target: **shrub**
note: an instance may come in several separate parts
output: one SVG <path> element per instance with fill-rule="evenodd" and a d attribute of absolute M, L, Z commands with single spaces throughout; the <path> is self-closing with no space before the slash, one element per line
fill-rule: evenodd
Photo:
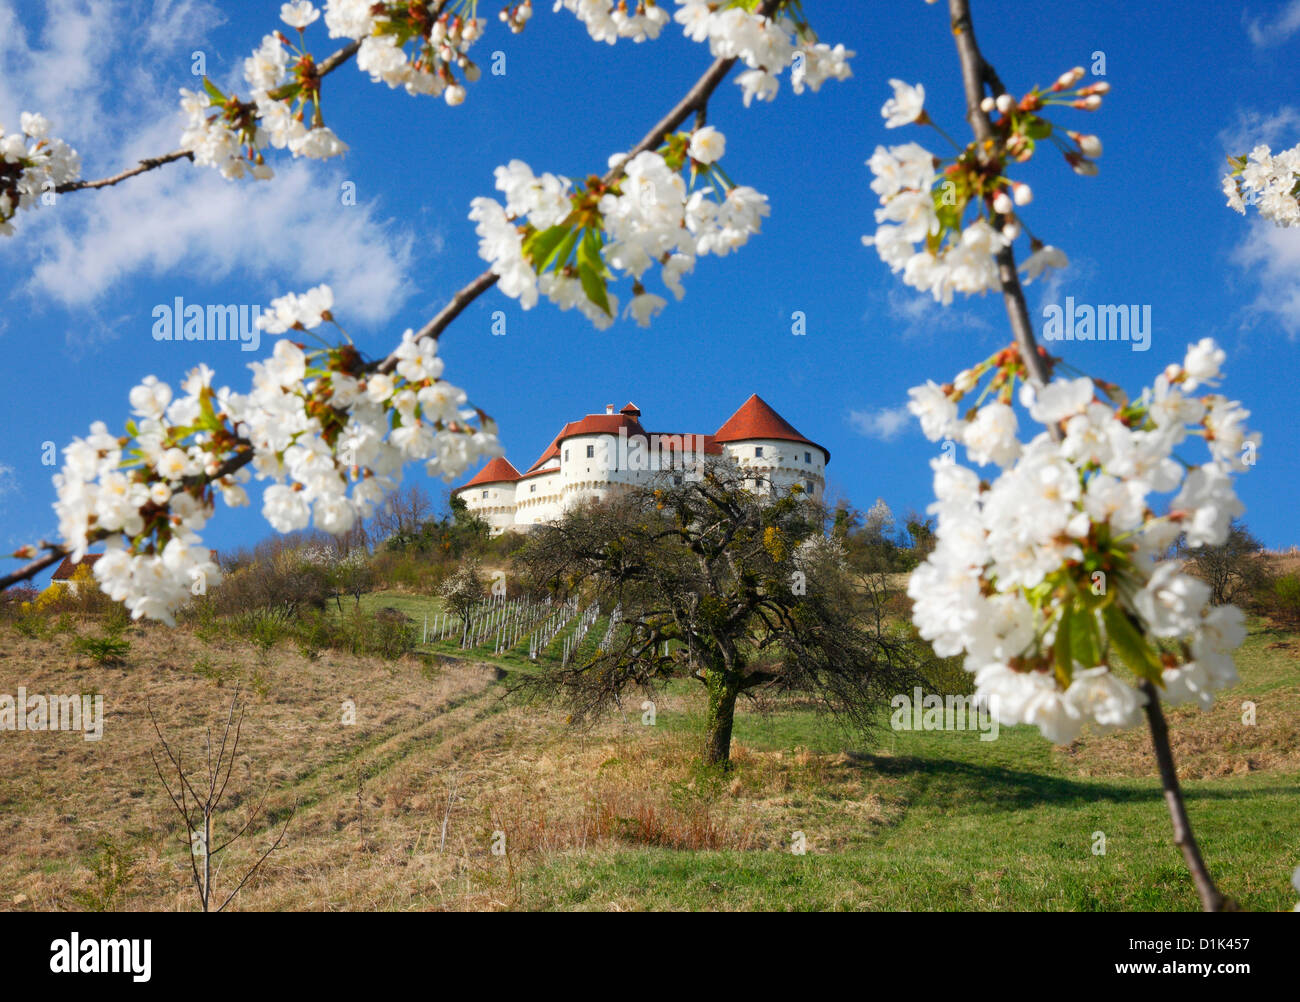
<path fill-rule="evenodd" d="M 14 622 L 15 628 L 23 635 L 32 639 L 43 639 L 49 631 L 49 625 L 45 616 L 34 609 L 34 603 L 24 603 L 24 607 Z"/>
<path fill-rule="evenodd" d="M 130 642 L 119 637 L 110 635 L 103 637 L 77 637 L 73 642 L 74 649 L 99 664 L 106 664 L 117 663 L 124 659 L 130 648 Z"/>
<path fill-rule="evenodd" d="M 1277 625 L 1289 630 L 1300 629 L 1300 573 L 1294 572 L 1280 575 L 1273 580 L 1271 588 L 1258 593 L 1258 601 L 1262 612 Z"/>
<path fill-rule="evenodd" d="M 240 618 L 241 634 L 259 647 L 264 654 L 269 652 L 279 641 L 292 633 L 289 623 L 282 619 L 278 611 L 262 609 L 247 614 Z"/>
<path fill-rule="evenodd" d="M 305 608 L 322 608 L 331 594 L 327 571 L 321 567 L 302 560 L 295 552 L 285 551 L 266 561 L 258 561 L 234 571 L 210 594 L 211 601 L 217 613 L 226 616 L 257 616 L 264 619 L 272 617 L 286 624 Z"/>
<path fill-rule="evenodd" d="M 28 587 L 14 587 L 0 593 L 0 618 L 15 621 L 24 614 L 24 607 L 29 606 L 34 602 L 38 594 L 35 589 Z"/>
<path fill-rule="evenodd" d="M 118 911 L 122 894 L 132 880 L 137 862 L 124 846 L 107 837 L 100 841 L 98 849 L 90 865 L 91 882 L 89 887 L 73 892 L 72 897 L 80 906 L 89 911 Z"/>
<path fill-rule="evenodd" d="M 375 586 L 427 593 L 433 593 L 455 566 L 445 560 L 416 552 L 386 550 L 376 554 L 372 561 L 371 566 Z"/>

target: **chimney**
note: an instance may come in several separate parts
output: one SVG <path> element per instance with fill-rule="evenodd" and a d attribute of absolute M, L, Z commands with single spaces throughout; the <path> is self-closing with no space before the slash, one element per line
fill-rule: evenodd
<path fill-rule="evenodd" d="M 613 415 L 615 412 L 613 403 L 606 405 L 606 409 L 605 413 L 608 415 Z"/>

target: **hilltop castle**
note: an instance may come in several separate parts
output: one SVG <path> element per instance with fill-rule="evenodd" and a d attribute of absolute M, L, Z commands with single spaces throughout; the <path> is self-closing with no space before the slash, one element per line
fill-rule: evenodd
<path fill-rule="evenodd" d="M 689 476 L 696 463 L 709 456 L 730 455 L 741 468 L 783 490 L 799 482 L 814 500 L 822 497 L 829 451 L 806 438 L 755 393 L 714 434 L 648 433 L 640 423 L 641 411 L 631 402 L 616 413 L 611 403 L 602 414 L 590 414 L 580 420 L 566 423 L 537 461 L 522 474 L 505 458 L 494 458 L 467 483 L 451 492 L 464 500 L 468 509 L 489 523 L 494 535 L 509 530 L 525 531 L 535 525 L 555 520 L 571 505 L 589 499 L 601 500 L 646 481 L 663 470 L 674 470 L 676 476 Z"/>

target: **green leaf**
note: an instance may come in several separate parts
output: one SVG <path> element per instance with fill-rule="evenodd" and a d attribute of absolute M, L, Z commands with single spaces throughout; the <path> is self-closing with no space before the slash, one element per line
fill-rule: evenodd
<path fill-rule="evenodd" d="M 1095 613 L 1090 609 L 1077 609 L 1070 640 L 1072 658 L 1086 669 L 1094 667 L 1101 663 L 1101 649 L 1099 625 Z"/>
<path fill-rule="evenodd" d="M 608 315 L 612 316 L 604 280 L 593 268 L 581 262 L 578 266 L 578 276 L 587 298 Z"/>
<path fill-rule="evenodd" d="M 1103 614 L 1110 644 L 1126 665 L 1139 676 L 1160 683 L 1163 668 L 1153 650 L 1125 612 L 1115 603 L 1104 607 Z"/>
<path fill-rule="evenodd" d="M 1053 128 L 1052 123 L 1044 119 L 1035 117 L 1026 122 L 1023 132 L 1029 139 L 1040 140 L 1048 137 L 1051 133 Z"/>
<path fill-rule="evenodd" d="M 601 238 L 594 228 L 586 228 L 582 239 L 578 246 L 577 255 L 578 275 L 583 288 L 590 301 L 599 307 L 609 316 L 613 315 L 608 299 L 605 281 L 605 267 L 601 253 Z"/>
<path fill-rule="evenodd" d="M 523 242 L 523 252 L 533 266 L 535 272 L 540 274 L 545 268 L 546 264 L 567 235 L 573 232 L 571 228 L 561 225 L 556 225 L 540 231 L 536 231 Z"/>
<path fill-rule="evenodd" d="M 203 86 L 214 104 L 225 104 L 227 100 L 226 96 L 205 76 L 203 80 Z"/>
<path fill-rule="evenodd" d="M 1053 651 L 1057 676 L 1062 685 L 1068 687 L 1071 678 L 1073 665 L 1072 643 L 1071 639 L 1077 614 L 1072 604 L 1063 609 L 1059 619 Z"/>
<path fill-rule="evenodd" d="M 548 269 L 557 271 L 567 265 L 573 250 L 579 239 L 580 229 L 571 227 L 566 237 L 545 261 L 539 271 Z"/>

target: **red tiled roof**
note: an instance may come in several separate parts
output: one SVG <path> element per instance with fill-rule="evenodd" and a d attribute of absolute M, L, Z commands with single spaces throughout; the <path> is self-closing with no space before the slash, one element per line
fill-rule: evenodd
<path fill-rule="evenodd" d="M 82 563 L 91 568 L 104 554 L 86 554 L 81 561 L 75 562 L 69 557 L 64 557 L 52 576 L 52 580 L 71 580 L 78 566 Z"/>
<path fill-rule="evenodd" d="M 703 450 L 706 455 L 722 455 L 722 446 L 718 444 L 713 435 L 707 435 L 699 436 L 694 433 L 674 433 L 658 432 L 652 434 L 657 436 L 658 448 L 662 451 L 676 451 L 676 440 L 681 440 L 683 445 L 683 451 L 688 451 L 685 446 L 690 445 L 692 452 L 697 438 L 703 437 L 704 446 Z"/>
<path fill-rule="evenodd" d="M 493 483 L 513 482 L 520 479 L 520 473 L 503 457 L 495 457 L 487 464 L 470 480 L 458 490 L 482 484 Z"/>
<path fill-rule="evenodd" d="M 543 475 L 554 474 L 558 474 L 560 471 L 558 467 L 550 467 L 552 468 L 531 470 L 521 475 L 520 479 L 527 479 Z"/>
<path fill-rule="evenodd" d="M 560 444 L 564 439 L 578 435 L 607 434 L 617 436 L 620 428 L 625 428 L 628 437 L 646 434 L 644 430 L 637 419 L 626 414 L 589 414 L 580 421 L 567 423 L 540 458 L 529 468 L 528 473 L 536 472 L 543 463 L 560 454 Z"/>
<path fill-rule="evenodd" d="M 723 443 L 756 439 L 765 439 L 797 442 L 813 446 L 824 452 L 829 460 L 829 451 L 803 436 L 755 393 L 748 400 L 721 426 L 713 437 L 716 442 Z"/>
<path fill-rule="evenodd" d="M 452 493 L 485 483 L 512 482 L 548 473 L 557 472 L 557 468 L 543 469 L 546 463 L 561 456 L 561 442 L 574 436 L 604 434 L 618 437 L 621 428 L 629 438 L 650 435 L 639 422 L 640 410 L 630 401 L 620 412 L 591 414 L 575 422 L 567 422 L 538 459 L 522 475 L 505 458 L 495 458 L 470 480 Z M 829 451 L 804 437 L 755 393 L 726 421 L 715 435 L 703 435 L 705 455 L 719 455 L 723 453 L 722 443 L 754 439 L 767 439 L 798 442 L 820 449 L 829 460 Z M 694 444 L 694 434 L 657 432 L 660 450 L 675 451 L 675 443 L 663 441 L 666 437 L 679 438 Z"/>

